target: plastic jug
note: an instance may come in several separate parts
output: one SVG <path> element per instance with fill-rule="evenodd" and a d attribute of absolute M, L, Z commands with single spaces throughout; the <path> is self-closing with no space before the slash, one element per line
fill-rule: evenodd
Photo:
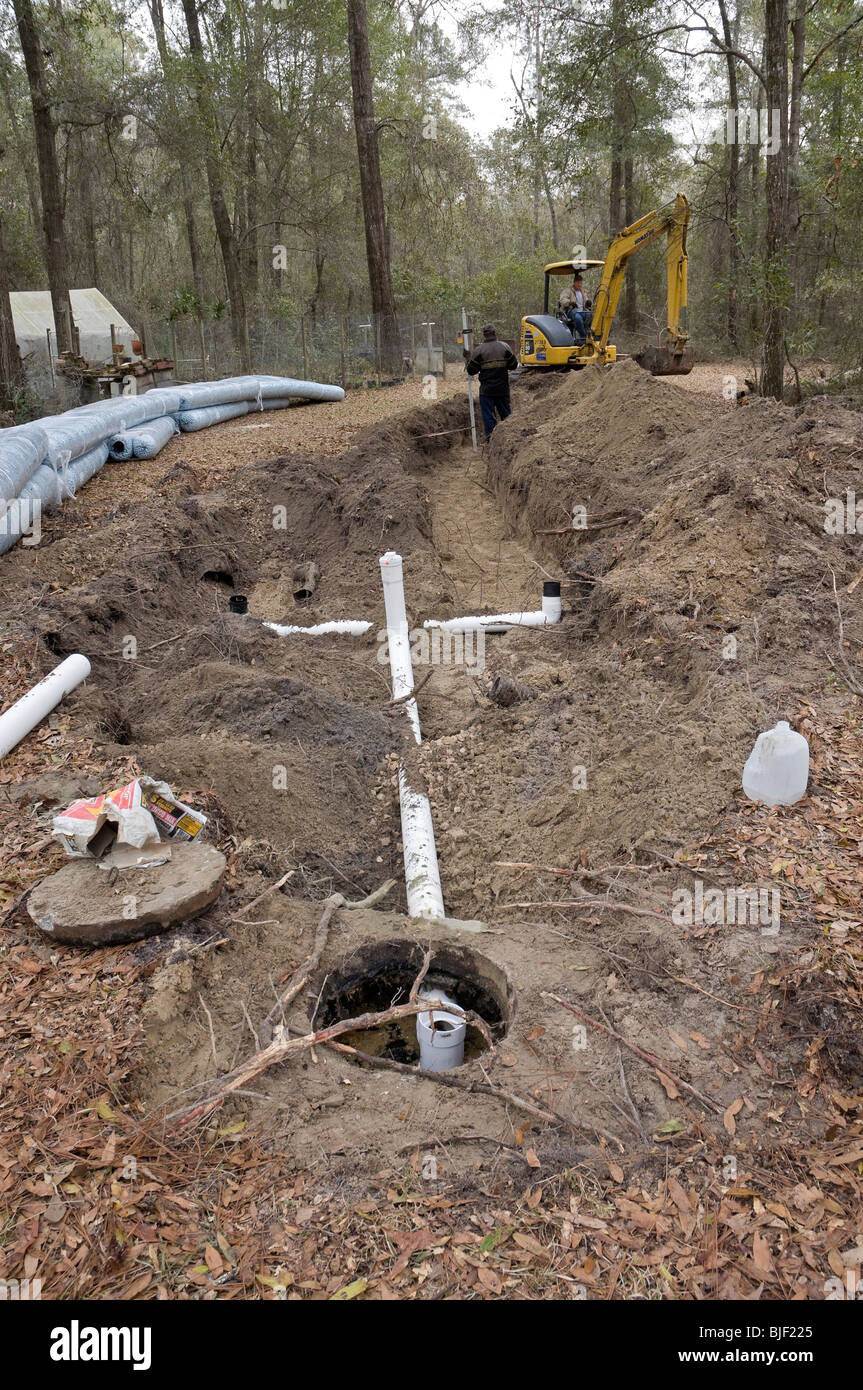
<path fill-rule="evenodd" d="M 787 721 L 780 721 L 774 728 L 759 735 L 743 770 L 743 790 L 750 799 L 770 806 L 794 804 L 804 796 L 807 788 L 809 765 L 809 746 L 805 737 L 792 729 Z"/>

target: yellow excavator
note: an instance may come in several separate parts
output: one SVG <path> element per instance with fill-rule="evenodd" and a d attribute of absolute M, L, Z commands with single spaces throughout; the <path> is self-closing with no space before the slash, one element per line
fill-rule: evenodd
<path fill-rule="evenodd" d="M 667 323 L 659 344 L 645 348 L 634 356 L 639 364 L 656 376 L 686 374 L 692 370 L 693 357 L 687 334 L 687 263 L 686 240 L 690 211 L 689 201 L 679 193 L 674 201 L 654 211 L 622 230 L 613 240 L 604 261 L 590 260 L 556 262 L 545 266 L 544 313 L 525 317 L 522 321 L 521 360 L 523 368 L 563 368 L 578 369 L 593 363 L 611 363 L 617 360 L 617 348 L 608 342 L 622 288 L 627 264 L 632 254 L 664 235 L 667 239 Z M 593 299 L 592 316 L 584 344 L 577 344 L 568 323 L 549 310 L 551 276 L 569 276 L 602 266 L 600 282 Z"/>

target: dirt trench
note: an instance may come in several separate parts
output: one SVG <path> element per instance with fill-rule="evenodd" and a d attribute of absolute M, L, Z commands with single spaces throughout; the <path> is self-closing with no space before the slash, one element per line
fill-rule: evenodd
<path fill-rule="evenodd" d="M 408 613 L 420 652 L 418 700 L 424 739 L 417 763 L 432 803 L 447 913 L 485 924 L 470 941 L 444 927 L 432 936 L 439 950 L 474 950 L 478 967 L 506 980 L 507 1011 L 494 1079 L 563 1115 L 575 1128 L 543 1137 L 563 1160 L 595 1150 L 599 1129 L 648 1158 L 671 1114 L 669 1081 L 630 1059 L 545 996 L 554 992 L 675 1064 L 720 1115 L 746 1088 L 754 1107 L 737 1116 L 738 1143 L 766 1143 L 758 1113 L 804 1048 L 765 1018 L 759 1049 L 774 1071 L 764 1071 L 740 1045 L 750 982 L 806 938 L 805 907 L 777 940 L 751 924 L 719 933 L 681 928 L 670 917 L 671 893 L 698 873 L 731 886 L 747 873 L 697 858 L 697 847 L 739 797 L 740 770 L 756 733 L 825 688 L 825 646 L 836 625 L 831 573 L 847 584 L 861 560 L 855 537 L 826 538 L 818 517 L 826 466 L 837 489 L 859 480 L 860 415 L 840 403 L 722 409 L 623 364 L 614 370 L 519 384 L 513 413 L 481 458 L 464 442 L 465 402 L 448 401 L 360 434 L 348 452 L 325 463 L 302 453 L 250 465 L 204 489 L 193 469 L 177 462 L 148 501 L 122 504 L 91 526 L 83 516 L 56 519 L 37 573 L 31 556 L 15 551 L 4 574 L 18 589 L 5 619 L 22 640 L 38 635 L 53 654 L 86 651 L 95 677 L 70 703 L 71 716 L 109 764 L 131 760 L 207 809 L 232 862 L 227 898 L 188 932 L 143 946 L 156 964 L 134 1096 L 149 1111 L 242 1058 L 280 983 L 308 952 L 323 897 L 334 889 L 359 899 L 389 876 L 398 884 L 381 911 L 339 914 L 319 977 L 291 1020 L 302 1028 L 328 978 L 373 945 L 430 938 L 406 918 L 395 768 L 406 736 L 403 711 L 390 707 L 378 557 L 388 547 L 404 554 Z M 372 1075 L 327 1052 L 260 1077 L 255 1096 L 230 1102 L 301 1162 L 318 1162 L 346 1183 L 434 1133 L 487 1134 L 500 1128 L 500 1103 L 403 1076 Z M 539 607 L 543 578 L 563 581 L 563 620 L 555 628 L 489 637 L 478 662 L 438 661 L 419 635 L 424 617 Z M 311 623 L 348 616 L 373 622 L 367 638 L 277 638 L 258 619 Z M 293 599 L 292 570 L 314 559 L 322 577 L 310 600 Z M 243 923 L 239 908 L 289 868 L 293 879 Z M 229 596 L 248 595 L 249 618 L 228 612 Z M 802 1125 L 811 1136 L 822 1122 L 815 1106 Z M 216 934 L 228 939 L 216 953 L 200 948 Z M 577 507 L 587 514 L 581 533 L 570 524 Z M 845 615 L 848 632 L 860 631 L 856 610 Z"/>

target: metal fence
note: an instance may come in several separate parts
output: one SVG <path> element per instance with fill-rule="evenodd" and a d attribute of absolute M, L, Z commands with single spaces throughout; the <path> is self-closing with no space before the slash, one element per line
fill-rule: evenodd
<path fill-rule="evenodd" d="M 293 320 L 258 314 L 248 323 L 252 371 L 330 382 L 349 387 L 383 384 L 394 376 L 382 366 L 378 335 L 371 315 L 305 315 Z M 186 317 L 151 326 L 147 342 L 149 356 L 171 357 L 175 362 L 177 380 L 214 379 L 239 373 L 240 367 L 231 339 L 230 323 L 226 318 L 200 320 Z M 433 373 L 441 376 L 462 360 L 460 313 L 399 316 L 401 360 L 395 377 Z"/>

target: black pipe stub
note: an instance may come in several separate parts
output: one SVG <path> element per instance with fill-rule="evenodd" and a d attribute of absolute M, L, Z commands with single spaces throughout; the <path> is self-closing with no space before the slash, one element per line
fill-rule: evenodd
<path fill-rule="evenodd" d="M 543 581 L 543 598 L 553 597 L 560 598 L 561 594 L 561 583 L 558 581 Z"/>
<path fill-rule="evenodd" d="M 228 606 L 230 611 L 237 614 L 248 614 L 248 597 L 238 594 L 234 594 L 229 597 Z"/>

